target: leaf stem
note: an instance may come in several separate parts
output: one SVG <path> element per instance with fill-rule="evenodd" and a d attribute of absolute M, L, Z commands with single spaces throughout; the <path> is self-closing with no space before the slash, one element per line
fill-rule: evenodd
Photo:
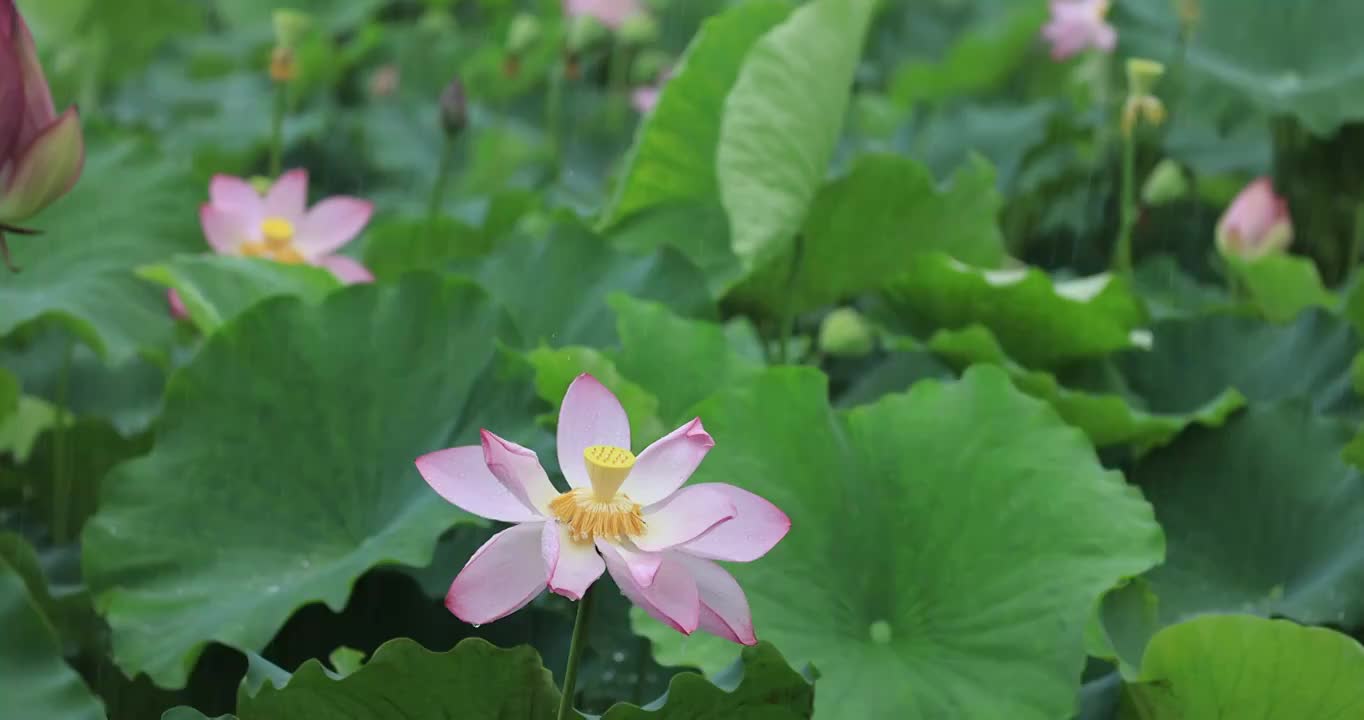
<path fill-rule="evenodd" d="M 283 132 L 288 102 L 288 83 L 276 80 L 269 154 L 269 174 L 271 178 L 276 178 L 282 173 L 282 160 L 284 140 Z"/>
<path fill-rule="evenodd" d="M 67 409 L 70 377 L 76 340 L 72 339 L 67 343 L 58 380 L 52 451 L 53 486 L 51 526 L 54 542 L 63 543 L 70 541 L 70 510 L 71 480 L 68 423 L 70 414 Z"/>
<path fill-rule="evenodd" d="M 609 126 L 613 132 L 620 132 L 624 123 L 628 101 L 627 96 L 628 92 L 626 86 L 628 64 L 628 46 L 621 38 L 620 33 L 614 34 L 609 60 L 608 80 L 609 98 L 608 106 L 609 118 Z"/>
<path fill-rule="evenodd" d="M 1364 250 L 1364 202 L 1355 207 L 1353 229 L 1350 242 L 1348 254 L 1346 258 L 1344 272 L 1339 276 L 1346 279 L 1347 284 L 1354 278 L 1357 264 L 1361 250 Z"/>
<path fill-rule="evenodd" d="M 584 594 L 579 603 L 572 635 L 563 684 L 563 689 L 557 715 L 557 720 L 567 720 L 574 715 L 572 709 L 580 661 L 586 644 L 586 634 L 590 618 L 591 608 L 596 589 L 595 582 Z"/>
<path fill-rule="evenodd" d="M 1133 133 L 1123 133 L 1122 144 L 1119 232 L 1114 252 L 1113 269 L 1122 274 L 1130 274 L 1132 267 L 1132 233 L 1136 222 L 1137 210 L 1135 172 L 1136 141 Z"/>
<path fill-rule="evenodd" d="M 804 242 L 803 235 L 797 234 L 794 240 L 793 253 L 786 284 L 786 296 L 780 322 L 777 356 L 779 364 L 788 364 L 791 353 L 789 346 L 795 323 L 795 294 L 803 257 Z"/>

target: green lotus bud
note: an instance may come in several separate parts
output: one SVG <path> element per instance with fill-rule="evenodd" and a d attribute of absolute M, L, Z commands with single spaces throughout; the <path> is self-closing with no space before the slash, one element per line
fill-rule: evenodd
<path fill-rule="evenodd" d="M 311 27 L 312 20 L 310 16 L 301 12 L 289 9 L 276 9 L 272 16 L 276 47 L 291 50 L 296 49 Z"/>
<path fill-rule="evenodd" d="M 1142 200 L 1144 204 L 1151 206 L 1160 206 L 1183 197 L 1187 194 L 1189 187 L 1188 181 L 1178 163 L 1167 158 L 1163 160 L 1155 167 L 1147 178 L 1142 189 Z"/>
<path fill-rule="evenodd" d="M 672 63 L 670 55 L 665 52 L 654 49 L 646 49 L 639 52 L 632 65 L 630 81 L 632 85 L 648 85 L 654 83 Z"/>
<path fill-rule="evenodd" d="M 874 348 L 874 337 L 872 329 L 869 324 L 857 310 L 845 307 L 836 309 L 825 316 L 820 327 L 818 341 L 821 351 L 831 355 L 856 356 L 869 354 Z"/>
<path fill-rule="evenodd" d="M 439 98 L 440 120 L 442 128 L 447 135 L 452 137 L 461 133 L 467 124 L 467 103 L 463 86 L 459 79 L 455 78 L 446 86 Z"/>
<path fill-rule="evenodd" d="M 618 31 L 620 40 L 630 46 L 641 47 L 651 45 L 657 40 L 659 32 L 657 23 L 652 16 L 647 13 L 637 13 L 627 17 L 621 24 Z"/>
<path fill-rule="evenodd" d="M 513 55 L 522 55 L 538 42 L 541 34 L 541 27 L 539 19 L 533 14 L 522 12 L 513 17 L 509 27 L 506 42 L 506 50 Z"/>
<path fill-rule="evenodd" d="M 1129 58 L 1126 64 L 1126 70 L 1128 81 L 1128 97 L 1143 97 L 1151 94 L 1157 81 L 1165 74 L 1165 66 L 1159 62 L 1143 58 Z"/>
<path fill-rule="evenodd" d="M 594 17 L 585 14 L 575 16 L 569 19 L 565 43 L 569 54 L 580 54 L 585 50 L 606 40 L 610 34 L 607 27 Z"/>

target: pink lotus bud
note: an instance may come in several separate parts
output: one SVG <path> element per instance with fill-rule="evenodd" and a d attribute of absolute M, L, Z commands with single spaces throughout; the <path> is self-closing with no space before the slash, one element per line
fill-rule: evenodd
<path fill-rule="evenodd" d="M 28 219 L 69 191 L 79 177 L 84 161 L 83 138 L 78 114 L 74 106 L 58 116 L 29 31 L 12 0 L 0 0 L 0 224 L 7 225 Z"/>
<path fill-rule="evenodd" d="M 1219 221 L 1216 230 L 1216 243 L 1220 251 L 1224 254 L 1251 260 L 1273 252 L 1283 251 L 1292 243 L 1293 229 L 1286 201 L 1276 193 L 1270 179 L 1262 177 L 1249 184 L 1238 194 Z"/>
<path fill-rule="evenodd" d="M 1052 59 L 1063 60 L 1090 48 L 1110 52 L 1115 48 L 1117 37 L 1116 30 L 1106 20 L 1109 4 L 1108 0 L 1050 0 L 1050 20 L 1042 29 L 1043 37 L 1050 43 Z"/>

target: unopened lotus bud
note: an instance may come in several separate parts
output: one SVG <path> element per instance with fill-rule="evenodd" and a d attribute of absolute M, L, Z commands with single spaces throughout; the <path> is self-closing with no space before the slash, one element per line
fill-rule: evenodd
<path fill-rule="evenodd" d="M 80 177 L 85 155 L 81 123 L 76 107 L 57 114 L 31 33 L 11 0 L 0 0 L 0 187 L 0 257 L 8 265 L 8 251 L 4 237 L 5 233 L 30 234 L 35 232 L 15 225 L 30 218 L 68 192 Z"/>
<path fill-rule="evenodd" d="M 522 12 L 513 17 L 508 29 L 506 44 L 506 51 L 516 57 L 522 56 L 527 52 L 537 43 L 541 35 L 541 27 L 539 19 L 533 14 Z"/>
<path fill-rule="evenodd" d="M 1144 184 L 1142 190 L 1142 202 L 1149 206 L 1160 206 L 1185 196 L 1190 186 L 1181 167 L 1174 161 L 1167 158 L 1163 160 L 1154 168 Z"/>
<path fill-rule="evenodd" d="M 621 24 L 618 31 L 620 40 L 626 44 L 635 47 L 644 47 L 652 44 L 657 40 L 659 32 L 657 23 L 651 15 L 642 12 L 628 16 Z"/>
<path fill-rule="evenodd" d="M 1143 58 L 1130 58 L 1126 64 L 1126 70 L 1128 82 L 1128 96 L 1143 96 L 1151 94 L 1157 81 L 1165 74 L 1165 66 L 1158 62 Z"/>
<path fill-rule="evenodd" d="M 311 27 L 311 17 L 304 13 L 288 9 L 278 9 L 273 12 L 272 18 L 275 37 L 275 44 L 276 48 L 296 49 Z"/>
<path fill-rule="evenodd" d="M 297 64 L 294 49 L 283 47 L 277 47 L 272 50 L 269 72 L 270 79 L 277 83 L 289 83 L 297 76 Z"/>
<path fill-rule="evenodd" d="M 463 131 L 467 124 L 467 102 L 463 86 L 459 79 L 455 77 L 442 92 L 439 99 L 440 117 L 441 126 L 447 136 L 454 137 Z"/>
<path fill-rule="evenodd" d="M 1250 260 L 1287 249 L 1293 241 L 1293 227 L 1287 202 L 1277 194 L 1270 178 L 1259 178 L 1245 187 L 1236 197 L 1219 220 L 1216 230 L 1216 245 L 1223 254 Z"/>
<path fill-rule="evenodd" d="M 570 54 L 577 55 L 590 48 L 605 41 L 610 36 L 607 28 L 601 21 L 590 15 L 583 14 L 569 18 L 565 40 L 565 48 Z"/>
<path fill-rule="evenodd" d="M 871 327 L 857 310 L 845 307 L 836 309 L 826 315 L 820 326 L 818 340 L 821 351 L 831 355 L 857 356 L 866 355 L 874 349 L 874 335 Z"/>

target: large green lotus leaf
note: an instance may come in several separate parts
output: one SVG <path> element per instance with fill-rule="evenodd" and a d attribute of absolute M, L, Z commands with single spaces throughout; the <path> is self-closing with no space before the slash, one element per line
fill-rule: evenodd
<path fill-rule="evenodd" d="M 18 410 L 19 401 L 21 394 L 21 387 L 18 379 L 10 372 L 0 366 L 0 423 L 2 423 Z"/>
<path fill-rule="evenodd" d="M 743 648 L 740 658 L 709 680 L 695 673 L 682 673 L 674 676 L 665 695 L 654 702 L 642 707 L 621 703 L 611 707 L 601 720 L 731 720 L 795 720 L 812 717 L 815 702 L 813 686 L 819 672 L 808 668 L 803 673 L 795 671 L 770 643 L 762 643 L 753 647 Z"/>
<path fill-rule="evenodd" d="M 789 14 L 790 3 L 772 0 L 742 3 L 706 21 L 692 42 L 656 106 L 641 125 L 610 206 L 604 213 L 603 224 L 613 224 L 647 207 L 713 198 L 717 195 L 716 150 L 720 144 L 722 107 L 739 74 L 743 58 L 756 41 Z"/>
<path fill-rule="evenodd" d="M 406 271 L 438 268 L 451 259 L 477 256 L 491 250 L 491 240 L 474 227 L 452 218 L 439 215 L 433 223 L 423 219 L 405 219 L 391 220 L 371 226 L 365 246 L 364 262 L 377 278 L 384 280 L 396 278 Z"/>
<path fill-rule="evenodd" d="M 996 268 L 1006 256 L 996 219 L 1001 204 L 992 167 L 978 158 L 957 172 L 942 189 L 923 165 L 911 159 L 890 155 L 862 156 L 847 176 L 823 187 L 813 201 L 799 243 L 783 248 L 735 293 L 744 300 L 756 303 L 775 316 L 788 309 L 800 313 L 859 293 L 877 289 L 910 270 L 923 251 L 940 251 L 971 265 Z M 798 253 L 798 265 L 793 271 L 792 262 Z"/>
<path fill-rule="evenodd" d="M 1315 415 L 1304 404 L 1253 404 L 1217 430 L 1192 429 L 1168 446 L 1150 454 L 1131 471 L 1131 478 L 1145 493 L 1167 535 L 1167 560 L 1146 576 L 1159 602 L 1159 620 L 1166 625 L 1206 612 L 1239 612 L 1284 616 L 1306 623 L 1336 623 L 1352 628 L 1364 620 L 1364 598 L 1356 590 L 1364 581 L 1364 481 L 1339 455 L 1354 430 L 1351 423 Z"/>
<path fill-rule="evenodd" d="M 717 442 L 694 479 L 738 484 L 769 499 L 791 516 L 793 530 L 769 555 L 752 563 L 729 565 L 749 596 L 758 637 L 771 641 L 795 662 L 812 662 L 821 672 L 815 716 L 827 718 L 1059 718 L 1073 710 L 1083 664 L 1085 623 L 1100 595 L 1124 577 L 1140 573 L 1163 558 L 1163 538 L 1150 508 L 1118 473 L 1103 470 L 1083 434 L 1065 425 L 1048 406 L 1016 391 L 1002 370 L 979 366 L 954 383 L 922 381 L 911 390 L 841 414 L 830 409 L 823 375 L 808 368 L 775 368 L 700 405 L 700 414 Z"/>
<path fill-rule="evenodd" d="M 977 157 L 984 157 L 995 169 L 998 186 L 1007 197 L 1023 182 L 1034 183 L 1041 179 L 1041 172 L 1026 172 L 1038 166 L 1032 164 L 1039 148 L 1048 140 L 1048 132 L 1057 117 L 1068 110 L 1068 106 L 1050 97 L 1023 103 L 958 104 L 938 108 L 923 119 L 909 144 L 909 150 L 914 157 L 923 161 L 935 175 L 944 176 Z"/>
<path fill-rule="evenodd" d="M 936 61 L 909 59 L 896 70 L 889 92 L 904 106 L 923 101 L 938 101 L 965 94 L 987 91 L 1006 80 L 1023 62 L 1027 54 L 1035 49 L 1038 31 L 1046 17 L 1046 5 L 1036 0 L 1027 0 L 1010 6 L 1007 13 L 991 13 L 989 26 L 960 34 L 944 57 Z"/>
<path fill-rule="evenodd" d="M 356 672 L 336 680 L 320 662 L 310 661 L 301 666 L 282 689 L 266 684 L 254 696 L 243 698 L 237 711 L 242 720 L 289 720 L 359 716 L 380 720 L 404 720 L 408 718 L 553 718 L 560 695 L 537 653 L 526 645 L 513 649 L 500 649 L 483 640 L 470 638 L 444 653 L 433 653 L 412 640 L 400 639 L 387 642 Z"/>
<path fill-rule="evenodd" d="M 356 285 L 331 295 L 321 306 L 309 306 L 294 297 L 263 301 L 220 328 L 187 366 L 172 375 L 152 454 L 116 468 L 103 484 L 99 511 L 85 527 L 83 565 L 97 605 L 111 625 L 114 657 L 127 674 L 145 673 L 161 686 L 180 687 L 205 644 L 211 641 L 246 650 L 261 650 L 296 607 L 319 600 L 334 610 L 342 608 L 355 577 L 377 564 L 425 565 L 438 535 L 464 516 L 428 490 L 411 465 L 417 455 L 471 438 L 460 419 L 472 416 L 495 427 L 483 410 L 505 406 L 487 373 L 504 317 L 480 290 L 468 285 L 414 274 L 396 286 Z"/>
<path fill-rule="evenodd" d="M 39 50 L 58 50 L 54 54 L 59 60 L 48 65 L 49 77 L 59 91 L 69 85 L 84 92 L 90 90 L 79 86 L 97 78 L 107 84 L 139 69 L 173 38 L 194 35 L 203 25 L 204 14 L 195 4 L 174 0 L 128 0 L 118 3 L 109 3 L 98 0 L 20 0 L 19 7 L 34 34 Z"/>
<path fill-rule="evenodd" d="M 1364 24 L 1364 4 L 1331 0 L 1300 0 L 1288 3 L 1277 0 L 1200 0 L 1199 7 L 1201 17 L 1180 66 L 1196 81 L 1253 104 L 1267 114 L 1293 116 L 1317 134 L 1327 135 L 1345 123 L 1364 117 L 1364 56 L 1359 55 L 1356 28 Z M 1136 0 L 1121 4 L 1116 15 L 1121 36 L 1132 51 L 1171 63 L 1177 56 L 1179 34 L 1175 16 L 1166 0 Z"/>
<path fill-rule="evenodd" d="M 1161 414 L 1148 412 L 1133 406 L 1122 395 L 1107 393 L 1092 393 L 1065 387 L 1049 372 L 1025 369 L 1010 359 L 987 328 L 972 326 L 959 330 L 944 330 L 934 334 L 928 342 L 928 347 L 962 367 L 977 363 L 989 363 L 1002 367 L 1020 390 L 1051 404 L 1065 421 L 1084 431 L 1097 447 L 1130 443 L 1139 453 L 1166 443 L 1193 423 L 1212 427 L 1221 425 L 1229 415 L 1246 404 L 1244 397 L 1233 388 L 1228 388 L 1202 405 L 1186 413 Z"/>
<path fill-rule="evenodd" d="M 39 603 L 30 593 L 24 576 L 0 555 L 0 627 L 5 628 L 0 643 L 0 718 L 19 720 L 23 718 L 60 718 L 64 720 L 102 720 L 105 716 L 100 702 L 84 684 L 79 676 L 64 660 L 58 637 L 45 615 Z"/>
<path fill-rule="evenodd" d="M 1349 636 L 1323 628 L 1304 627 L 1290 622 L 1240 615 L 1209 615 L 1170 627 L 1155 636 L 1143 657 L 1140 681 L 1126 687 L 1129 697 L 1122 716 L 1126 720 L 1192 720 L 1198 718 L 1233 718 L 1248 720 L 1276 720 L 1337 719 L 1358 718 L 1364 705 L 1364 647 Z"/>
<path fill-rule="evenodd" d="M 1145 315 L 1139 300 L 1121 277 L 1105 274 L 1067 281 L 1055 280 L 1036 268 L 989 271 L 967 266 L 946 255 L 934 253 L 918 257 L 883 294 L 898 320 L 923 337 L 939 329 L 958 329 L 976 324 L 990 329 L 1009 356 L 1029 367 L 1048 367 L 1083 358 L 1100 356 L 1137 345 Z"/>
<path fill-rule="evenodd" d="M 608 300 L 617 316 L 617 330 L 623 347 L 614 355 L 619 370 L 657 397 L 659 416 L 666 421 L 679 421 L 693 405 L 729 384 L 742 381 L 756 374 L 762 365 L 732 349 L 722 326 L 706 321 L 678 317 L 665 306 L 624 295 L 615 295 Z"/>
<path fill-rule="evenodd" d="M 305 265 L 290 265 L 256 258 L 210 255 L 179 257 L 167 262 L 140 268 L 138 272 L 142 277 L 175 290 L 183 302 L 192 322 L 203 334 L 211 334 L 225 322 L 255 303 L 266 298 L 281 295 L 297 295 L 310 302 L 319 302 L 327 293 L 341 286 L 340 282 L 326 269 Z"/>
<path fill-rule="evenodd" d="M 1348 322 L 1318 309 L 1303 313 L 1289 326 L 1270 325 L 1254 318 L 1225 315 L 1166 320 L 1152 325 L 1151 349 L 1124 353 L 1114 359 L 1132 392 L 1145 400 L 1149 411 L 1161 413 L 1188 413 L 1204 405 L 1232 387 L 1254 402 L 1271 402 L 1292 398 L 1305 398 L 1321 413 L 1357 413 L 1361 405 L 1351 386 L 1350 365 L 1360 348 L 1358 337 Z"/>
<path fill-rule="evenodd" d="M 1250 297 L 1250 302 L 1270 321 L 1280 323 L 1290 322 L 1301 312 L 1313 307 L 1334 308 L 1338 303 L 1334 296 L 1326 290 L 1314 261 L 1307 257 L 1279 254 L 1272 254 L 1250 262 L 1227 258 L 1230 269 L 1240 281 Z"/>
<path fill-rule="evenodd" d="M 34 236 L 7 236 L 19 273 L 0 272 L 0 335 L 7 334 L 23 323 L 45 316 L 64 321 L 88 344 L 111 362 L 123 361 L 140 349 L 165 344 L 173 326 L 166 322 L 165 292 L 137 278 L 131 269 L 182 252 L 192 252 L 203 248 L 195 213 L 203 191 L 188 177 L 188 160 L 160 157 L 146 145 L 134 142 L 101 143 L 92 138 L 82 178 L 73 192 L 29 223 L 45 232 Z"/>
<path fill-rule="evenodd" d="M 577 344 L 597 346 L 610 344 L 615 338 L 614 321 L 605 299 L 615 291 L 662 302 L 686 315 L 708 317 L 716 313 L 701 273 L 676 251 L 666 248 L 645 255 L 614 249 L 605 240 L 570 219 L 556 223 L 546 237 L 538 239 L 518 239 L 502 243 L 487 257 L 455 264 L 455 268 L 476 278 L 511 314 L 522 339 L 533 346 L 544 342 L 554 346 Z"/>
<path fill-rule="evenodd" d="M 876 3 L 872 0 L 814 0 L 793 11 L 787 19 L 759 39 L 748 54 L 724 106 L 716 162 L 718 184 L 723 205 L 729 217 L 733 250 L 747 269 L 757 267 L 791 247 L 824 178 L 839 139 L 855 73 Z"/>

